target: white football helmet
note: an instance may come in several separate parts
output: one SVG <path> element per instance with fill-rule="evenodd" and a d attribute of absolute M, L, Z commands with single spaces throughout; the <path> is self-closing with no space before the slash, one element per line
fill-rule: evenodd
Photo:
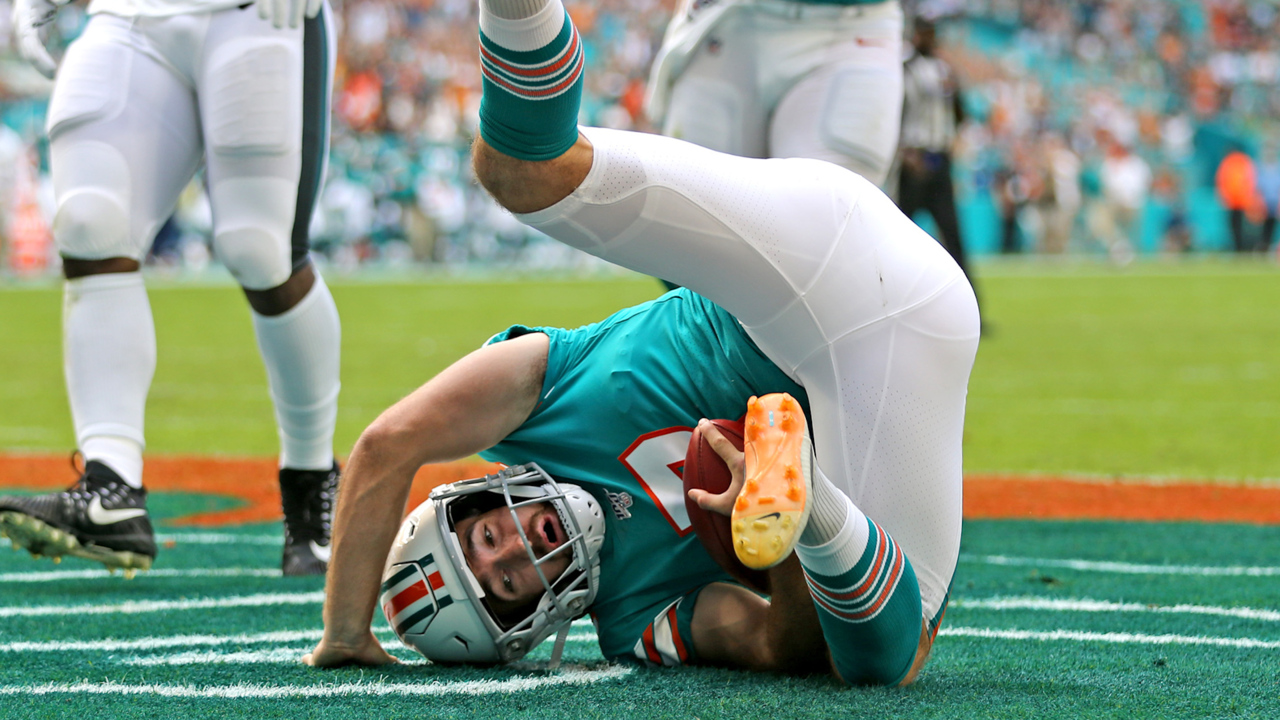
<path fill-rule="evenodd" d="M 561 634 L 552 662 L 557 662 L 569 623 L 586 613 L 598 590 L 599 554 L 604 538 L 604 517 L 597 499 L 577 485 L 556 482 L 535 463 L 508 467 L 498 473 L 438 487 L 405 519 L 390 551 L 384 571 L 379 603 L 400 640 L 434 662 L 506 662 L 517 660 L 558 630 Z M 468 566 L 453 525 L 468 512 L 506 506 L 514 518 L 516 507 L 548 501 L 555 508 L 567 537 L 566 542 L 539 559 L 518 520 L 515 524 L 545 591 L 530 614 L 516 621 L 499 619 L 485 601 L 485 593 Z M 548 578 L 541 569 L 544 562 L 570 552 L 571 564 L 558 578 Z"/>

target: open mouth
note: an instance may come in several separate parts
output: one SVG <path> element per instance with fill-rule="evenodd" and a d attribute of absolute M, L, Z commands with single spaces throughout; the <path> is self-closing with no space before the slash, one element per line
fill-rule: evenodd
<path fill-rule="evenodd" d="M 536 528 L 547 549 L 552 550 L 560 546 L 565 542 L 566 538 L 558 517 L 553 511 L 545 514 L 538 520 Z"/>

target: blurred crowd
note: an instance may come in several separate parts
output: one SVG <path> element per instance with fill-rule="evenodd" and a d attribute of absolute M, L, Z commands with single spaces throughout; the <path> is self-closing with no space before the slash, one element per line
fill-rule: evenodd
<path fill-rule="evenodd" d="M 1189 250 L 1267 251 L 1277 209 L 1276 184 L 1280 107 L 1280 9 L 1268 0 L 1077 0 L 986 0 L 943 4 L 962 11 L 965 21 L 950 24 L 946 54 L 967 84 L 965 99 L 971 118 L 957 150 L 965 205 L 975 226 L 986 211 L 991 229 L 969 234 L 981 252 L 1104 252 L 1123 263 L 1139 252 L 1183 252 Z M 1235 156 L 1256 166 L 1253 172 L 1218 171 L 1226 158 Z M 1242 219 L 1231 210 L 1247 205 Z"/>
<path fill-rule="evenodd" d="M 957 189 L 965 239 L 973 253 L 1094 253 L 1125 263 L 1139 253 L 1269 249 L 1280 197 L 1279 128 L 1272 119 L 1280 116 L 1280 10 L 1268 0 L 918 0 L 906 9 L 939 18 L 942 54 L 957 69 L 968 118 L 955 149 Z M 566 267 L 591 261 L 528 230 L 494 205 L 471 179 L 466 150 L 476 128 L 480 88 L 474 0 L 346 0 L 335 7 L 340 39 L 329 172 L 312 231 L 318 254 L 336 267 L 430 263 L 449 268 L 473 266 Z M 0 230 L 8 269 L 47 267 L 50 195 L 40 128 L 49 85 L 20 61 L 9 44 L 8 1 L 0 0 Z M 566 3 L 582 34 L 589 69 L 581 122 L 617 128 L 650 130 L 641 108 L 648 71 L 674 0 L 593 0 Z M 197 269 L 208 263 L 209 207 L 197 181 L 156 241 L 155 263 Z M 69 5 L 59 14 L 57 32 L 72 38 L 84 21 L 83 10 Z"/>

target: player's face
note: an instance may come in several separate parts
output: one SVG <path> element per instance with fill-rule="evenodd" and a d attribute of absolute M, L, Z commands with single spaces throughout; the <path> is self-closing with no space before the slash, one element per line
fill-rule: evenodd
<path fill-rule="evenodd" d="M 513 612 L 541 596 L 545 590 L 521 539 L 510 510 L 505 507 L 499 507 L 476 516 L 458 521 L 455 528 L 468 565 L 486 594 L 489 605 L 499 615 Z M 567 538 L 558 515 L 548 502 L 516 507 L 516 515 L 537 557 L 541 558 L 566 542 Z M 571 557 L 568 550 L 540 565 L 548 581 L 554 581 L 570 565 Z"/>

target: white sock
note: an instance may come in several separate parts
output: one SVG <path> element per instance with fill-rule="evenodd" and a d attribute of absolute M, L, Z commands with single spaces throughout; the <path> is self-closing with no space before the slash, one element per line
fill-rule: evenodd
<path fill-rule="evenodd" d="M 562 0 L 480 0 L 479 26 L 484 35 L 502 47 L 516 51 L 530 51 L 544 47 L 554 40 L 560 32 L 565 21 L 565 11 Z"/>
<path fill-rule="evenodd" d="M 341 333 L 338 313 L 329 290 L 319 274 L 310 292 L 293 308 L 278 316 L 268 316 L 252 313 L 258 344 L 266 367 L 281 443 L 280 467 L 302 470 L 329 470 L 333 463 L 333 440 L 339 390 L 340 346 Z"/>
<path fill-rule="evenodd" d="M 822 545 L 834 538 L 844 525 L 847 517 L 856 510 L 849 498 L 829 481 L 818 466 L 816 460 L 811 464 L 812 476 L 812 492 L 809 498 L 810 515 L 799 543 L 810 546 Z"/>
<path fill-rule="evenodd" d="M 80 444 L 80 450 L 85 463 L 94 460 L 105 464 L 118 474 L 129 486 L 141 489 L 141 484 L 143 464 L 141 444 L 128 438 L 113 436 L 92 436 L 84 439 Z"/>
<path fill-rule="evenodd" d="M 133 487 L 141 487 L 145 405 L 156 362 L 156 345 L 153 319 L 141 273 L 133 272 L 91 275 L 66 281 L 64 289 L 63 332 L 64 370 L 77 441 L 85 460 L 98 460 L 108 465 Z"/>
<path fill-rule="evenodd" d="M 803 541 L 809 536 L 808 527 L 794 550 L 802 565 L 806 570 L 828 576 L 837 576 L 854 567 L 865 552 L 870 534 L 870 527 L 864 514 L 846 498 L 848 512 L 837 532 L 820 544 L 807 544 Z"/>
<path fill-rule="evenodd" d="M 870 535 L 865 516 L 848 497 L 830 482 L 814 461 L 812 465 L 813 477 L 813 489 L 809 498 L 810 516 L 796 548 L 797 555 L 804 567 L 813 572 L 834 576 L 846 571 L 855 565 L 865 550 Z"/>

